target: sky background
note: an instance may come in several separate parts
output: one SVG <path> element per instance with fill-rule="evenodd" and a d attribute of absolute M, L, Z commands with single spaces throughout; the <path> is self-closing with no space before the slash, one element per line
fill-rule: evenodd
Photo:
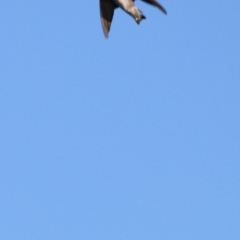
<path fill-rule="evenodd" d="M 148 18 L 138 26 L 133 19 L 118 8 L 115 14 L 109 39 L 104 38 L 100 22 L 98 1 L 69 0 L 36 1 L 24 0 L 3 0 L 0 4 L 0 194 L 0 239 L 7 240 L 123 240 L 196 240 L 240 240 L 240 17 L 240 2 L 236 0 L 226 1 L 177 1 L 161 0 L 168 13 L 167 17 L 157 9 L 139 1 L 135 2 Z"/>

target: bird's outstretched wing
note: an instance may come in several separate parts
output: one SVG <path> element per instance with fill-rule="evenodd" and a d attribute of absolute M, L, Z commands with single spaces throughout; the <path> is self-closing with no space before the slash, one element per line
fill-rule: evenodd
<path fill-rule="evenodd" d="M 111 24 L 113 17 L 115 8 L 117 8 L 117 5 L 111 0 L 100 0 L 100 6 L 101 22 L 104 34 L 107 39 L 108 35 L 108 34 L 110 30 Z"/>
<path fill-rule="evenodd" d="M 159 3 L 155 0 L 142 0 L 142 1 L 152 5 L 160 9 L 163 13 L 167 14 L 167 13 L 164 7 Z"/>

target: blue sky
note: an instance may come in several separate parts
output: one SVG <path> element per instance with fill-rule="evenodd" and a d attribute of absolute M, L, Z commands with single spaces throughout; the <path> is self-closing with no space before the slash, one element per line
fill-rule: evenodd
<path fill-rule="evenodd" d="M 240 1 L 160 1 L 169 13 L 166 17 L 157 9 L 139 1 L 135 2 L 148 18 L 139 25 L 120 9 L 116 11 L 109 39 L 105 39 L 100 25 L 98 1 L 45 1 L 9 0 L 1 2 L 0 37 L 0 175 L 1 196 L 0 201 L 0 238 L 6 240 L 48 240 L 52 239 L 117 240 L 143 240 L 147 239 L 182 240 L 240 239 L 240 81 L 240 37 L 239 20 Z"/>

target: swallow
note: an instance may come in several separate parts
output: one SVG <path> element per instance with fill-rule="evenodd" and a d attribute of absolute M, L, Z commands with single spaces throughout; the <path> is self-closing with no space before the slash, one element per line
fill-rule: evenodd
<path fill-rule="evenodd" d="M 113 18 L 115 9 L 119 7 L 123 10 L 128 14 L 133 17 L 137 24 L 140 24 L 141 21 L 146 18 L 143 14 L 134 4 L 134 0 L 100 0 L 100 8 L 101 22 L 104 34 L 107 39 L 110 31 L 111 25 Z M 141 0 L 144 2 L 156 7 L 165 14 L 167 14 L 167 13 L 164 7 L 159 3 L 155 0 Z"/>

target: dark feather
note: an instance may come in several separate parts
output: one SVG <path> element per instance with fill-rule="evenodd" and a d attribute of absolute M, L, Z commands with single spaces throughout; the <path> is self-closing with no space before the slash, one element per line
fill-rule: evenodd
<path fill-rule="evenodd" d="M 104 33 L 104 34 L 107 39 L 109 33 L 112 21 L 114 15 L 114 11 L 117 6 L 112 0 L 100 0 L 100 8 L 101 20 L 102 26 Z"/>
<path fill-rule="evenodd" d="M 154 0 L 141 0 L 144 2 L 154 6 L 161 10 L 163 13 L 167 14 L 167 13 L 165 9 L 161 4 Z"/>

